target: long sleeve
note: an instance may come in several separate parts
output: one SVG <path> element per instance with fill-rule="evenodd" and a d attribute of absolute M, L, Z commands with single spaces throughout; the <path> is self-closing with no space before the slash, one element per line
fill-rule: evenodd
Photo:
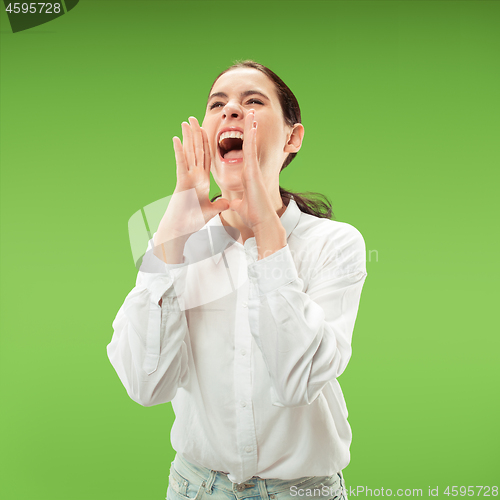
<path fill-rule="evenodd" d="M 214 217 L 199 231 L 191 235 L 184 246 L 184 263 L 168 266 L 148 252 L 143 259 L 134 289 L 127 296 L 113 323 L 114 333 L 108 348 L 108 356 L 130 397 L 144 407 L 171 401 L 176 417 L 171 430 L 172 448 L 192 464 L 226 472 L 233 483 L 243 483 L 253 477 L 290 479 L 308 476 L 332 476 L 349 464 L 352 434 L 340 382 L 335 379 L 344 371 L 351 355 L 351 340 L 366 273 L 366 252 L 363 237 L 353 226 L 303 213 L 292 196 L 280 220 L 286 231 L 286 246 L 259 260 L 258 238 L 250 237 L 241 242 L 219 216 Z"/>
<path fill-rule="evenodd" d="M 187 265 L 187 263 L 166 265 L 152 254 L 153 239 L 151 239 L 136 280 L 136 285 L 128 295 L 118 312 L 113 324 L 114 331 L 111 342 L 107 346 L 107 355 L 131 399 L 144 406 L 151 406 L 171 401 L 175 395 L 178 388 L 186 383 L 189 377 L 188 362 L 188 348 L 186 336 L 188 330 L 185 312 L 180 309 L 175 290 L 173 270 Z M 161 297 L 162 305 L 158 305 Z"/>
<path fill-rule="evenodd" d="M 305 291 L 304 281 L 300 278 L 288 244 L 273 254 L 249 265 L 250 292 L 251 296 L 249 313 L 251 332 L 262 354 L 271 379 L 271 398 L 274 406 L 300 406 L 310 404 L 317 398 L 325 385 L 344 371 L 351 355 L 351 340 L 363 285 L 367 275 L 365 247 L 362 235 L 350 224 L 342 224 L 342 238 L 327 238 L 318 258 L 310 266 L 311 274 Z M 301 259 L 312 257 L 307 255 L 297 257 Z M 331 241 L 335 241 L 336 247 L 332 247 Z"/>

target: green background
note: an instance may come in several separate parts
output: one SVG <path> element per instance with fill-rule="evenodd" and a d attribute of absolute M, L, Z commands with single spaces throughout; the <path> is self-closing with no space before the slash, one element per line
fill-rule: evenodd
<path fill-rule="evenodd" d="M 335 216 L 359 229 L 366 241 L 368 272 L 353 338 L 353 356 L 341 380 L 353 433 L 351 464 L 343 471 L 347 485 L 377 488 L 426 488 L 451 485 L 498 485 L 499 456 L 498 287 L 498 227 L 500 2 L 492 1 L 82 1 L 69 14 L 30 30 L 12 34 L 5 11 L 1 16 L 1 360 L 2 498 L 9 500 L 164 499 L 170 462 L 174 456 L 169 437 L 173 414 L 170 404 L 144 408 L 129 399 L 106 355 L 114 317 L 135 282 L 136 273 L 128 239 L 127 220 L 143 206 L 171 194 L 176 184 L 172 138 L 191 114 L 203 119 L 207 93 L 216 75 L 237 59 L 252 58 L 270 67 L 292 88 L 301 106 L 306 134 L 300 154 L 282 174 L 281 185 L 289 190 L 322 192 L 332 200 Z"/>

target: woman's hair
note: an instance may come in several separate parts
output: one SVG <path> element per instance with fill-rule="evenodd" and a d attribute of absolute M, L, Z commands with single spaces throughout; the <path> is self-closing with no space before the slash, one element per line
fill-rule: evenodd
<path fill-rule="evenodd" d="M 265 66 L 252 60 L 245 60 L 243 61 L 237 61 L 231 66 L 218 75 L 211 87 L 209 95 L 216 82 L 222 75 L 231 70 L 241 68 L 252 68 L 262 72 L 274 83 L 282 110 L 285 122 L 291 127 L 297 123 L 301 123 L 301 114 L 299 105 L 295 96 L 289 88 L 275 73 Z M 302 212 L 322 218 L 330 219 L 334 218 L 331 203 L 325 195 L 319 193 L 311 192 L 296 193 L 288 191 L 279 186 L 280 193 L 283 203 L 292 196 Z M 289 153 L 282 166 L 280 172 L 290 164 L 298 153 Z M 210 199 L 212 202 L 221 195 L 219 194 Z M 310 195 L 316 198 L 322 197 L 325 200 L 309 198 Z"/>

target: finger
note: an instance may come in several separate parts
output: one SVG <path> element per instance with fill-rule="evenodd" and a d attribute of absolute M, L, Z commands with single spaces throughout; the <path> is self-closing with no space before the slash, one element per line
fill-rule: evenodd
<path fill-rule="evenodd" d="M 249 169 L 249 172 L 255 173 L 256 169 L 258 169 L 257 150 L 256 145 L 256 123 L 255 119 L 254 110 L 250 110 L 250 111 L 245 118 L 245 124 L 244 135 L 243 150 L 245 167 Z"/>
<path fill-rule="evenodd" d="M 191 128 L 189 124 L 185 122 L 182 123 L 183 139 L 184 152 L 187 163 L 188 169 L 189 170 L 195 167 L 195 159 L 192 134 Z"/>
<path fill-rule="evenodd" d="M 232 211 L 236 211 L 238 213 L 240 212 L 240 208 L 243 201 L 243 199 L 235 199 L 230 202 L 230 206 L 229 207 Z"/>
<path fill-rule="evenodd" d="M 184 151 L 181 140 L 176 136 L 173 138 L 173 142 L 176 164 L 176 171 L 177 179 L 185 175 L 187 171 L 187 166 L 185 158 Z"/>
<path fill-rule="evenodd" d="M 204 168 L 204 158 L 203 143 L 203 139 L 200 126 L 198 120 L 194 117 L 190 117 L 189 120 L 191 127 L 193 137 L 196 165 L 197 167 Z"/>
<path fill-rule="evenodd" d="M 212 159 L 211 154 L 211 149 L 209 144 L 207 132 L 202 128 L 201 129 L 203 138 L 204 154 L 204 169 L 208 172 L 210 171 L 211 167 L 211 163 Z"/>
<path fill-rule="evenodd" d="M 230 204 L 228 200 L 220 198 L 219 198 L 212 203 L 212 208 L 214 212 L 214 215 L 230 208 Z"/>

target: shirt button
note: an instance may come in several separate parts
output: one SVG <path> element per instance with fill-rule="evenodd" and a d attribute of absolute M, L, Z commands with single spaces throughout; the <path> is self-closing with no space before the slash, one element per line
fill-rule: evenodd
<path fill-rule="evenodd" d="M 246 350 L 244 349 L 243 348 L 240 352 L 242 356 L 245 356 L 246 354 Z"/>
<path fill-rule="evenodd" d="M 246 303 L 248 302 L 243 302 L 242 305 L 242 307 L 246 308 L 248 304 Z"/>
<path fill-rule="evenodd" d="M 241 401 L 240 403 L 243 408 L 246 407 L 246 402 L 245 401 Z"/>
<path fill-rule="evenodd" d="M 252 446 L 247 446 L 245 449 L 246 452 L 248 453 L 252 452 L 253 448 Z"/>

